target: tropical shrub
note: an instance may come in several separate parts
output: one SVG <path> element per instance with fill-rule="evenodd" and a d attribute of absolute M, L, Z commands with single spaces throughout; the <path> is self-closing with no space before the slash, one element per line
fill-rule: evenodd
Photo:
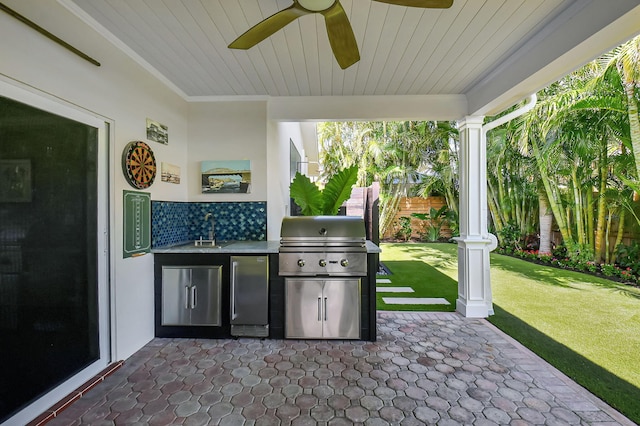
<path fill-rule="evenodd" d="M 615 251 L 617 262 L 621 268 L 628 268 L 632 271 L 637 275 L 640 275 L 640 245 L 637 241 L 633 241 L 629 246 L 621 244 L 617 246 Z"/>
<path fill-rule="evenodd" d="M 459 235 L 459 215 L 457 211 L 453 209 L 448 209 L 446 213 L 446 219 L 450 230 L 453 237 L 458 237 Z"/>
<path fill-rule="evenodd" d="M 586 261 L 586 270 L 589 272 L 594 273 L 598 272 L 599 268 L 599 266 L 596 262 L 592 261 L 588 261 L 587 263 Z"/>
<path fill-rule="evenodd" d="M 601 264 L 600 267 L 601 273 L 606 276 L 611 277 L 615 276 L 616 274 L 616 266 L 611 264 Z"/>
<path fill-rule="evenodd" d="M 549 263 L 552 261 L 553 257 L 553 255 L 549 253 L 539 253 L 538 256 L 540 261 L 545 263 Z"/>
<path fill-rule="evenodd" d="M 397 225 L 396 238 L 406 241 L 410 239 L 412 232 L 411 222 L 411 218 L 406 216 L 401 216 L 403 217 L 398 218 Z"/>
<path fill-rule="evenodd" d="M 566 244 L 567 250 L 566 256 L 573 261 L 579 263 L 585 263 L 594 259 L 594 251 L 590 246 L 586 244 L 582 244 L 572 243 L 572 244 Z"/>
<path fill-rule="evenodd" d="M 564 244 L 560 244 L 552 249 L 552 253 L 553 257 L 557 259 L 566 258 L 567 256 L 567 249 L 565 245 Z"/>
<path fill-rule="evenodd" d="M 421 238 L 431 242 L 438 241 L 442 236 L 442 230 L 447 218 L 448 207 L 446 205 L 438 209 L 431 207 L 428 213 L 412 213 L 412 216 L 422 221 L 426 221 L 425 230 L 421 235 Z"/>
<path fill-rule="evenodd" d="M 497 235 L 499 242 L 499 247 L 507 250 L 510 248 L 512 252 L 521 251 L 521 239 L 522 237 L 520 229 L 518 225 L 514 223 L 510 222 L 498 231 Z"/>
<path fill-rule="evenodd" d="M 498 248 L 497 252 L 502 254 L 511 255 L 526 260 L 550 265 L 559 268 L 592 273 L 597 274 L 633 285 L 640 285 L 640 274 L 636 272 L 630 267 L 625 268 L 614 264 L 605 263 L 600 264 L 592 260 L 585 260 L 563 256 L 557 256 L 547 253 L 542 253 L 536 250 L 521 250 L 511 251 L 507 249 Z M 558 254 L 567 252 L 563 250 L 559 250 Z"/>
<path fill-rule="evenodd" d="M 290 194 L 294 201 L 301 209 L 302 214 L 306 216 L 323 215 L 336 215 L 341 205 L 350 198 L 353 187 L 357 181 L 358 169 L 357 165 L 343 169 L 329 178 L 323 189 L 321 189 L 306 176 L 298 172 L 295 177 L 290 186 Z"/>

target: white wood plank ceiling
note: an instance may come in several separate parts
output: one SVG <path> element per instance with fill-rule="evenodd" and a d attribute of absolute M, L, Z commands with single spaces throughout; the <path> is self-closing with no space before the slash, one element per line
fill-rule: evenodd
<path fill-rule="evenodd" d="M 567 0 L 456 0 L 450 9 L 423 9 L 398 6 L 366 0 L 341 0 L 350 19 L 360 50 L 361 60 L 346 70 L 340 69 L 332 55 L 321 14 L 303 16 L 248 51 L 230 50 L 227 45 L 250 27 L 291 4 L 289 0 L 75 0 L 76 5 L 158 71 L 189 97 L 246 95 L 251 96 L 388 95 L 443 94 L 463 93 L 491 69 L 497 61 L 519 46 L 567 5 Z"/>
<path fill-rule="evenodd" d="M 440 98 L 447 97 L 452 113 L 444 113 L 447 117 L 500 111 L 640 32 L 640 0 L 454 0 L 450 9 L 423 9 L 392 5 L 371 0 L 340 0 L 350 20 L 360 51 L 361 60 L 344 71 L 339 67 L 330 48 L 322 14 L 303 16 L 249 50 L 231 50 L 227 45 L 258 22 L 291 5 L 292 0 L 57 0 L 121 48 L 187 100 L 268 98 L 283 105 L 282 118 L 299 118 L 296 109 L 310 101 L 315 105 L 332 98 L 336 107 L 342 105 L 337 99 L 354 99 L 365 111 L 368 104 L 374 111 L 382 101 L 391 117 L 388 99 L 420 99 L 420 105 L 430 104 L 423 98 L 436 99 L 430 105 L 444 105 Z M 333 115 L 304 112 L 302 115 L 329 118 Z M 417 112 L 420 117 L 436 115 L 433 110 Z M 378 112 L 370 111 L 362 116 L 378 116 Z M 411 115 L 406 106 L 403 116 Z"/>

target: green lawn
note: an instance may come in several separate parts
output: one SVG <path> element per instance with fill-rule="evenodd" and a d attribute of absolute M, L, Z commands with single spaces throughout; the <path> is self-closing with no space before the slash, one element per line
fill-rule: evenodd
<path fill-rule="evenodd" d="M 380 259 L 390 270 L 392 275 L 378 277 L 392 280 L 390 284 L 380 284 L 379 287 L 411 287 L 415 293 L 404 294 L 394 293 L 377 293 L 377 310 L 414 311 L 454 311 L 457 294 L 457 261 L 455 257 L 456 246 L 451 244 L 430 245 L 420 244 L 383 244 Z M 445 298 L 450 304 L 448 305 L 388 305 L 383 302 L 382 297 L 414 297 Z M 442 246 L 436 249 L 430 247 Z"/>
<path fill-rule="evenodd" d="M 640 320 L 640 290 L 593 276 L 539 265 L 510 257 L 491 254 L 491 273 L 495 312 L 490 321 L 636 422 L 640 423 Z M 382 244 L 381 260 L 391 268 L 393 285 L 403 285 L 408 282 L 417 283 L 429 297 L 442 297 L 450 291 L 457 293 L 456 245 L 451 244 Z M 378 303 L 378 309 L 392 310 L 394 308 Z M 455 296 L 451 309 L 455 308 Z M 429 293 L 434 288 L 438 293 Z M 433 281 L 442 279 L 440 284 Z M 424 263 L 420 268 L 416 263 Z"/>

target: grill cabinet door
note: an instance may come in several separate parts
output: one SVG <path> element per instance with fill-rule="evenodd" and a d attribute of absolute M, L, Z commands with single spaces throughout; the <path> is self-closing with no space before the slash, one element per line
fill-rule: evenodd
<path fill-rule="evenodd" d="M 323 305 L 322 290 L 324 281 L 320 279 L 307 278 L 303 279 L 295 279 L 287 278 L 285 281 L 286 300 L 285 325 L 285 336 L 288 338 L 323 338 L 323 316 L 322 311 Z"/>
<path fill-rule="evenodd" d="M 191 298 L 189 301 L 191 309 L 191 325 L 208 326 L 221 326 L 221 288 L 222 266 L 193 266 L 191 272 L 192 275 L 190 293 Z"/>
<path fill-rule="evenodd" d="M 322 298 L 323 316 L 323 334 L 324 338 L 341 339 L 360 339 L 360 317 L 361 313 L 360 304 L 360 279 L 327 279 L 324 283 L 324 289 Z"/>
<path fill-rule="evenodd" d="M 162 325 L 189 325 L 191 321 L 191 310 L 189 305 L 191 280 L 191 268 L 187 268 L 170 266 L 163 266 L 162 271 Z"/>

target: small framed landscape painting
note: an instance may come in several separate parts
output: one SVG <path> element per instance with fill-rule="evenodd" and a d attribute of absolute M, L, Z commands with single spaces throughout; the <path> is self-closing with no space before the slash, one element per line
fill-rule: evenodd
<path fill-rule="evenodd" d="M 180 167 L 169 163 L 161 162 L 161 180 L 164 182 L 172 183 L 176 184 L 180 184 Z"/>
<path fill-rule="evenodd" d="M 168 127 L 158 122 L 148 118 L 146 120 L 146 133 L 149 140 L 167 145 L 168 143 Z"/>
<path fill-rule="evenodd" d="M 250 160 L 226 160 L 222 161 L 201 161 L 201 173 L 202 193 L 207 194 L 230 193 L 250 193 L 251 183 L 251 167 Z"/>

